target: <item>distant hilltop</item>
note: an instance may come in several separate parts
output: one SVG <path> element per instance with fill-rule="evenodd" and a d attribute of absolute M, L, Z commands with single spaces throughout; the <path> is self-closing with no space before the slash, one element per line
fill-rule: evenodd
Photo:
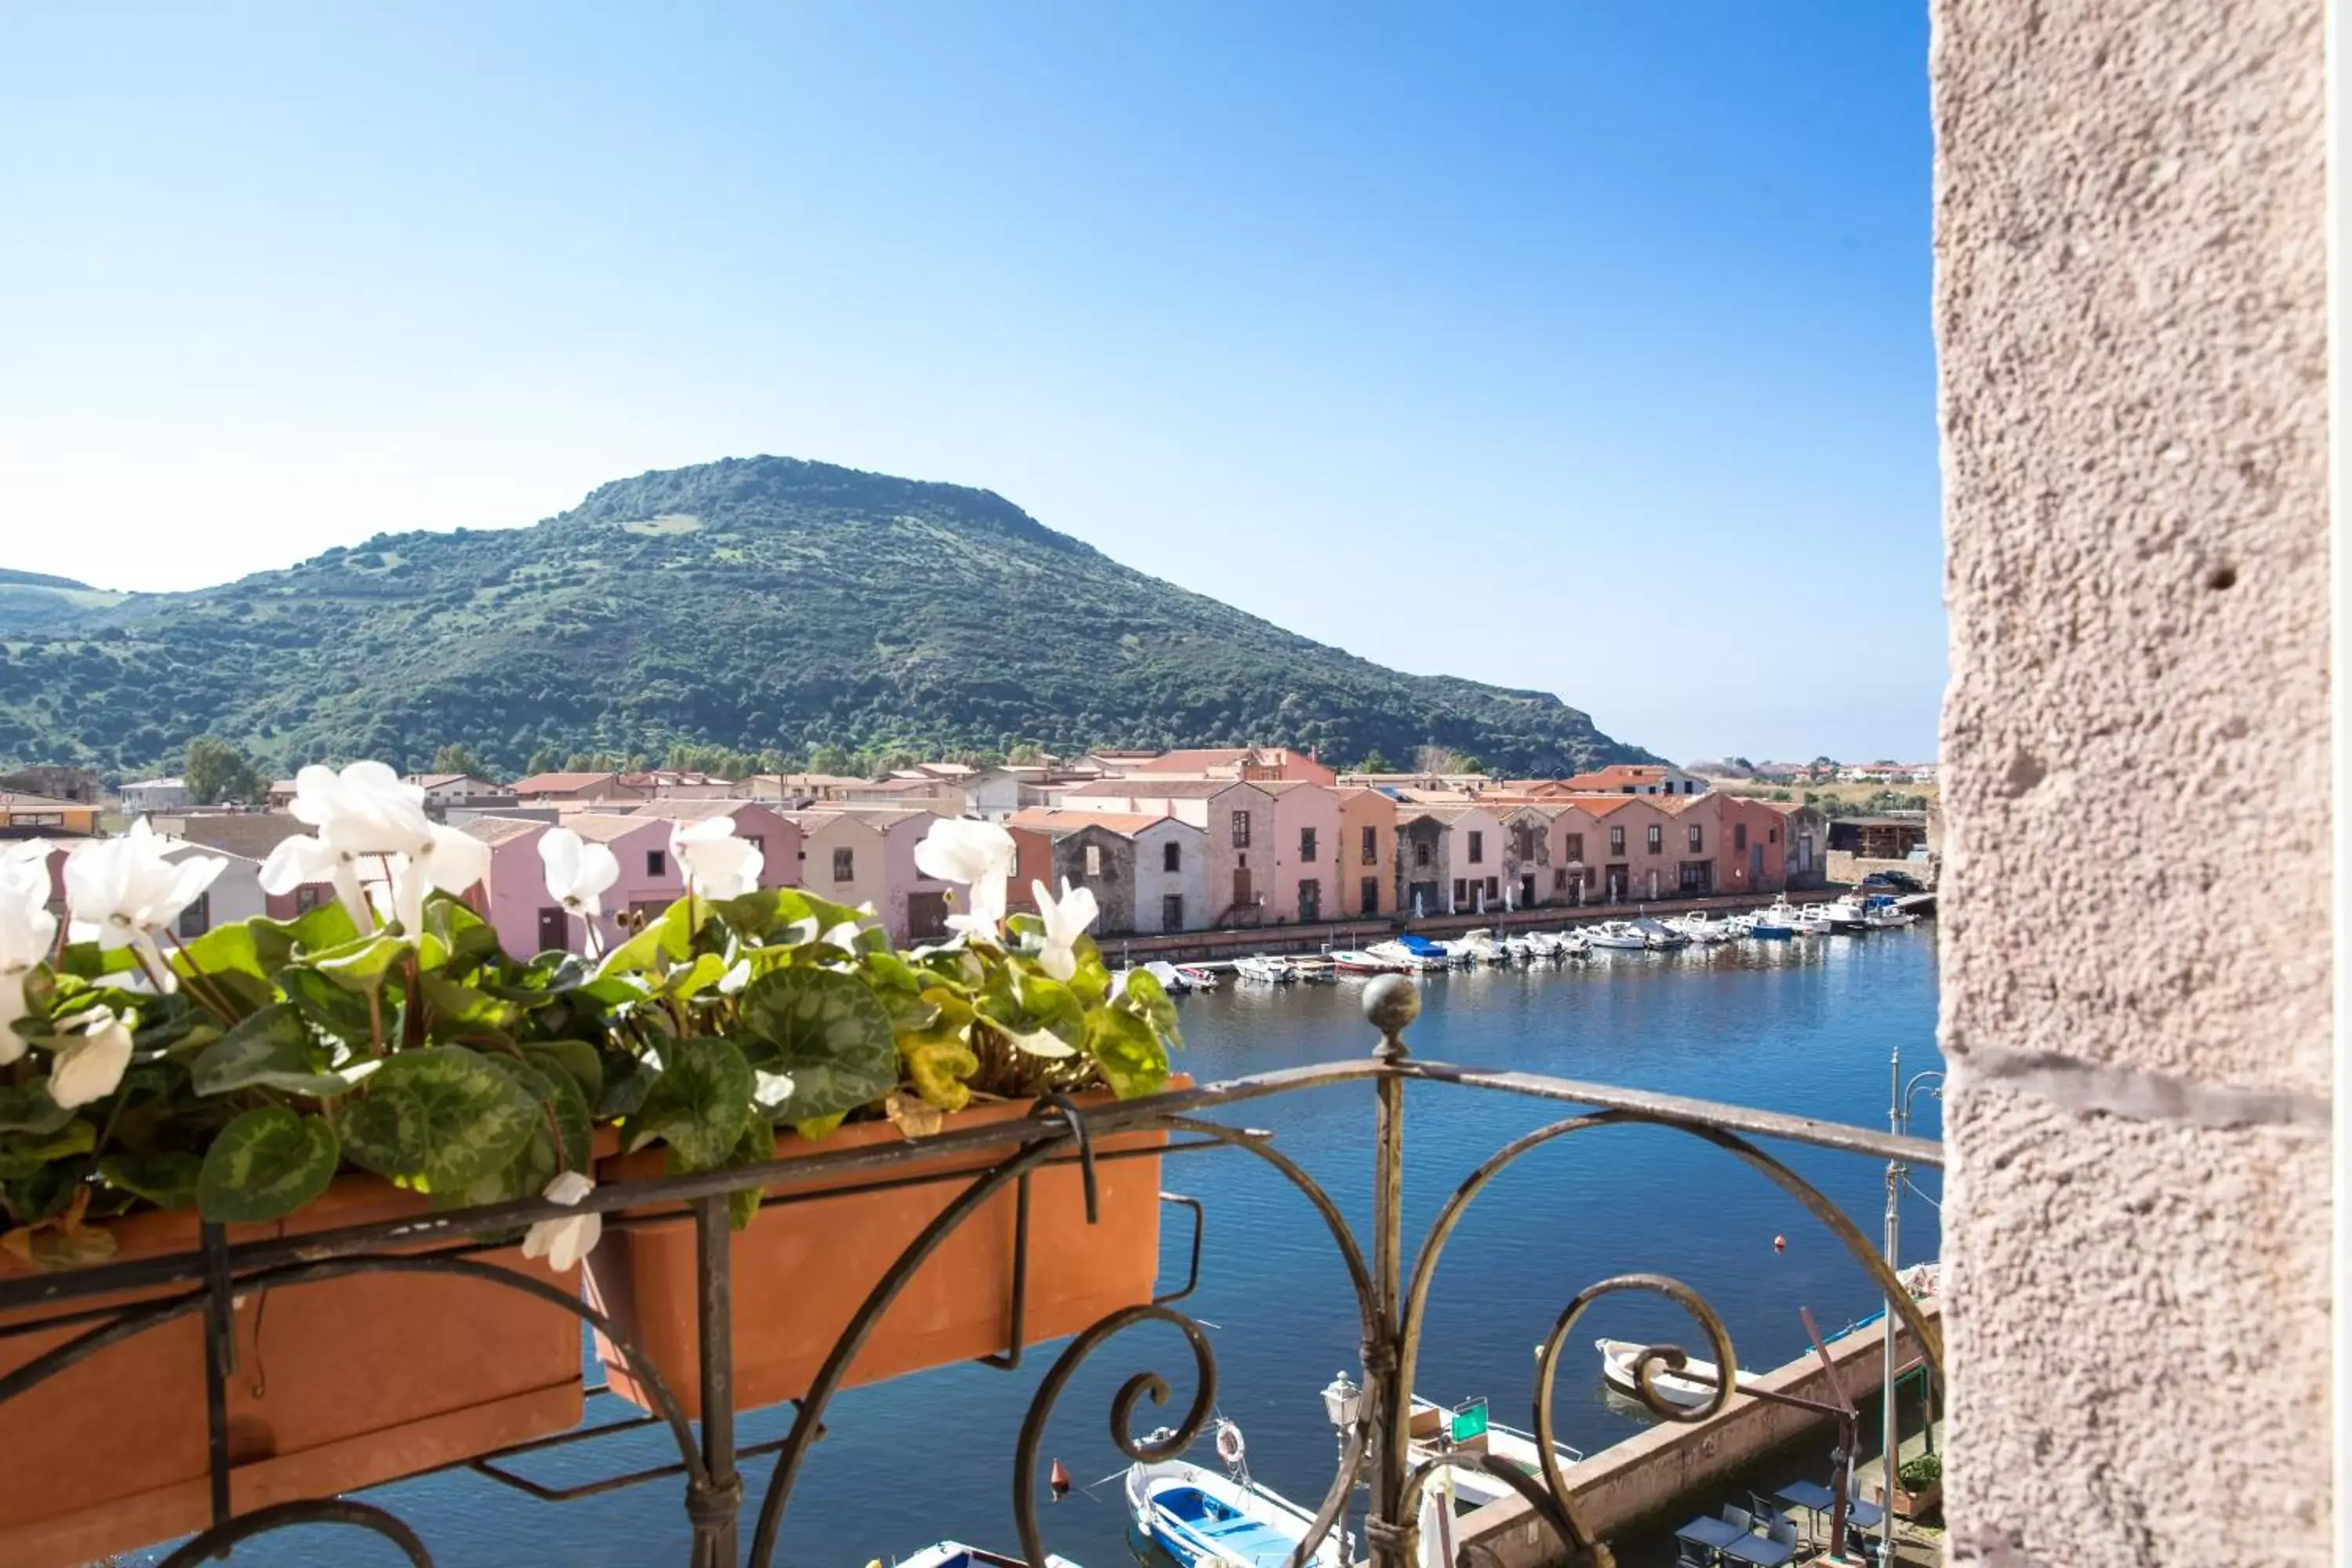
<path fill-rule="evenodd" d="M 0 763 L 74 763 L 131 773 L 168 770 L 192 735 L 216 734 L 278 771 L 310 759 L 373 756 L 414 767 L 453 741 L 509 773 L 576 753 L 662 756 L 684 744 L 802 756 L 819 746 L 929 752 L 1279 743 L 1316 750 L 1334 762 L 1405 764 L 1423 747 L 1458 754 L 1502 774 L 1554 775 L 1653 756 L 1605 735 L 1555 694 L 1395 672 L 1122 565 L 989 491 L 765 456 L 653 473 L 600 486 L 576 509 L 526 528 L 389 534 L 198 593 L 125 596 L 19 572 L 0 574 Z"/>

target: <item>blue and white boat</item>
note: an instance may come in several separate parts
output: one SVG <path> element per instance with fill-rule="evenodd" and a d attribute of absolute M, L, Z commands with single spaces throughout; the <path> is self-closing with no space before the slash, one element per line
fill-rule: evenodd
<path fill-rule="evenodd" d="M 1026 1568 L 1022 1560 L 953 1542 L 943 1542 L 924 1549 L 910 1556 L 895 1560 L 895 1568 Z M 1077 1568 L 1076 1564 L 1050 1552 L 1045 1559 L 1046 1568 Z"/>
<path fill-rule="evenodd" d="M 1284 1568 L 1313 1529 L 1314 1513 L 1250 1479 L 1237 1427 L 1227 1420 L 1217 1425 L 1217 1446 L 1231 1468 L 1225 1474 L 1181 1460 L 1134 1464 L 1128 1472 L 1127 1493 L 1137 1530 L 1183 1568 Z M 1314 1568 L 1348 1568 L 1348 1544 L 1336 1529 L 1325 1536 L 1307 1562 Z"/>

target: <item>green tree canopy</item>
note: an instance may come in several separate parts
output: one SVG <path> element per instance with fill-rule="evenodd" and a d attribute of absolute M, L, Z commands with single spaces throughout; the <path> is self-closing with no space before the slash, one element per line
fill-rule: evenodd
<path fill-rule="evenodd" d="M 446 742 L 436 749 L 426 770 L 431 773 L 463 774 L 488 782 L 495 778 L 495 773 L 476 757 L 469 748 L 460 742 Z"/>
<path fill-rule="evenodd" d="M 261 775 L 232 744 L 215 737 L 205 736 L 189 742 L 184 755 L 182 772 L 191 800 L 199 805 L 260 804 L 266 801 L 269 781 Z"/>

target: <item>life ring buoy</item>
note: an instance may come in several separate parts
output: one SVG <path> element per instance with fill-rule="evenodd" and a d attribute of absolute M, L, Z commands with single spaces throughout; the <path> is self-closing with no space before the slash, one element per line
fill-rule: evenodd
<path fill-rule="evenodd" d="M 1215 1440 L 1216 1451 L 1221 1460 L 1228 1466 L 1240 1464 L 1245 1454 L 1245 1444 L 1238 1426 L 1227 1420 L 1218 1426 Z"/>

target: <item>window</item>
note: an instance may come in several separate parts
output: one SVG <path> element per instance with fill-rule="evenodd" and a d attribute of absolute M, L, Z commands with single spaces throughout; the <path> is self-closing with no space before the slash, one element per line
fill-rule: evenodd
<path fill-rule="evenodd" d="M 665 876 L 667 868 L 666 851 L 658 849 L 646 851 L 646 869 L 647 876 L 657 878 Z"/>
<path fill-rule="evenodd" d="M 1360 863 L 1366 865 L 1377 865 L 1377 835 L 1375 827 L 1367 826 L 1361 829 L 1360 848 Z"/>
<path fill-rule="evenodd" d="M 1687 828 L 1688 848 L 1691 853 L 1702 853 L 1704 848 L 1703 826 L 1692 823 Z"/>
<path fill-rule="evenodd" d="M 1415 842 L 1414 848 L 1414 865 L 1418 868 L 1425 868 L 1431 865 L 1431 847 L 1426 840 Z"/>
<path fill-rule="evenodd" d="M 1177 894 L 1169 894 L 1162 897 L 1162 931 L 1171 932 L 1181 931 L 1184 928 L 1183 898 Z"/>
<path fill-rule="evenodd" d="M 1768 842 L 1777 844 L 1779 837 L 1777 827 L 1768 828 Z"/>
<path fill-rule="evenodd" d="M 1499 899 L 1499 882 L 1496 877 L 1491 876 L 1485 879 L 1485 896 L 1490 906 Z"/>
<path fill-rule="evenodd" d="M 1232 813 L 1232 841 L 1234 847 L 1247 847 L 1251 843 L 1250 818 L 1248 812 L 1237 810 Z"/>
<path fill-rule="evenodd" d="M 1468 903 L 1469 900 L 1469 884 L 1465 879 L 1455 879 L 1453 885 L 1453 902 L 1456 908 Z"/>
<path fill-rule="evenodd" d="M 1321 920 L 1320 892 L 1319 880 L 1315 879 L 1302 879 L 1298 885 L 1298 912 L 1301 922 L 1313 922 Z"/>
<path fill-rule="evenodd" d="M 1647 852 L 1654 855 L 1663 852 L 1663 826 L 1653 824 L 1646 828 L 1645 842 Z"/>
<path fill-rule="evenodd" d="M 1102 874 L 1102 856 L 1100 845 L 1089 843 L 1084 847 L 1084 875 L 1088 878 L 1100 878 Z"/>
<path fill-rule="evenodd" d="M 1566 858 L 1571 861 L 1581 862 L 1584 857 L 1584 841 L 1582 833 L 1571 833 L 1565 836 Z"/>
<path fill-rule="evenodd" d="M 1313 863 L 1317 858 L 1317 830 L 1310 826 L 1302 828 L 1300 832 L 1300 859 L 1302 864 Z"/>
<path fill-rule="evenodd" d="M 847 847 L 838 847 L 832 852 L 833 879 L 836 883 L 848 882 L 854 879 L 854 850 Z"/>
<path fill-rule="evenodd" d="M 322 889 L 315 884 L 303 884 L 295 889 L 295 907 L 298 914 L 306 913 L 319 907 L 321 898 Z"/>
<path fill-rule="evenodd" d="M 1181 871 L 1181 843 L 1172 839 L 1164 844 L 1162 856 L 1163 871 L 1172 873 Z M 1166 929 L 1175 930 L 1181 928 L 1172 926 Z"/>
<path fill-rule="evenodd" d="M 760 855 L 764 862 L 765 857 L 765 843 L 764 835 L 745 835 L 745 838 Z"/>
<path fill-rule="evenodd" d="M 177 921 L 177 935 L 183 939 L 199 937 L 210 929 L 209 891 L 198 895 L 195 900 L 182 910 Z"/>
<path fill-rule="evenodd" d="M 1621 856 L 1625 853 L 1626 846 L 1625 829 L 1621 826 L 1612 826 L 1610 829 L 1610 851 L 1612 856 Z"/>
<path fill-rule="evenodd" d="M 1564 868 L 1555 868 L 1552 890 L 1559 892 L 1567 890 L 1568 874 Z"/>
<path fill-rule="evenodd" d="M 1467 861 L 1471 864 L 1478 864 L 1483 862 L 1483 832 L 1473 830 L 1467 835 Z"/>
<path fill-rule="evenodd" d="M 1363 878 L 1360 885 L 1360 913 L 1368 916 L 1377 915 L 1379 911 L 1379 881 L 1377 878 Z"/>
<path fill-rule="evenodd" d="M 1733 830 L 1733 847 L 1735 851 L 1745 851 L 1748 847 L 1748 831 L 1745 824 L 1735 824 Z"/>

